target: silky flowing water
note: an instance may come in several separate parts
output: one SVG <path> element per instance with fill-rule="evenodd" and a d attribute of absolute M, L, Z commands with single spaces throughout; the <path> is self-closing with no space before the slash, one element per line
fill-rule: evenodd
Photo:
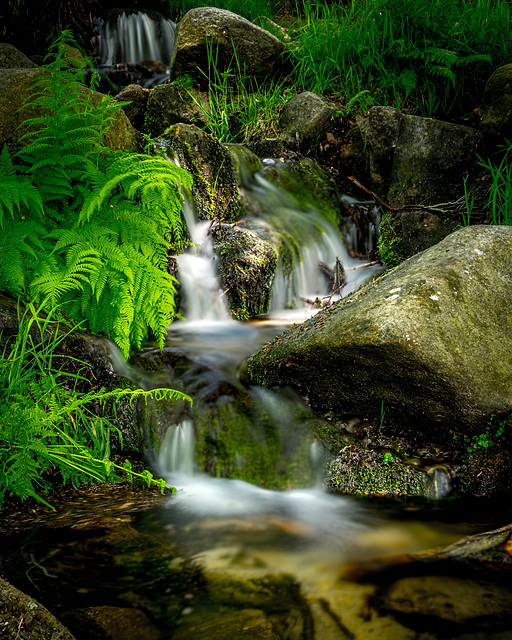
<path fill-rule="evenodd" d="M 165 425 L 160 442 L 147 452 L 150 465 L 177 491 L 158 506 L 139 514 L 132 498 L 116 498 L 116 492 L 68 505 L 54 522 L 49 515 L 46 525 L 4 538 L 2 565 L 7 576 L 68 621 L 76 619 L 68 612 L 108 606 L 118 611 L 141 613 L 125 636 L 131 640 L 186 639 L 344 640 L 348 639 L 427 640 L 438 638 L 512 638 L 504 624 L 474 628 L 454 613 L 462 600 L 490 598 L 499 603 L 503 594 L 490 585 L 452 575 L 451 569 L 433 569 L 435 585 L 425 568 L 404 572 L 410 554 L 448 545 L 489 525 L 442 502 L 401 502 L 328 494 L 321 486 L 326 451 L 316 439 L 309 439 L 310 486 L 290 486 L 281 492 L 265 488 L 266 478 L 254 485 L 232 477 L 213 477 L 200 469 L 196 456 L 196 424 L 186 413 Z M 339 232 L 316 212 L 296 209 L 291 198 L 259 174 L 246 187 L 252 197 L 292 234 L 301 229 L 301 251 L 291 275 L 279 267 L 274 282 L 271 313 L 246 324 L 231 319 L 216 271 L 216 258 L 209 236 L 210 222 L 197 223 L 190 208 L 184 211 L 193 246 L 177 258 L 185 319 L 169 327 L 165 350 L 192 362 L 197 370 L 195 385 L 202 391 L 217 374 L 237 389 L 245 359 L 293 322 L 300 322 L 318 310 L 303 300 L 319 298 L 331 302 L 355 289 L 376 271 L 372 268 L 359 269 L 361 262 L 350 258 Z M 147 47 L 155 38 L 155 26 L 145 14 L 120 14 L 116 22 L 105 22 L 100 45 L 104 63 L 162 57 L 161 52 Z M 273 390 L 250 386 L 245 390 L 254 410 L 264 413 L 265 421 L 280 437 L 283 451 L 300 430 L 295 415 L 305 411 L 305 401 L 290 390 Z M 173 383 L 162 370 L 152 374 L 131 368 L 116 354 L 117 371 L 147 387 Z M 347 285 L 333 296 L 318 268 L 319 261 L 333 269 L 338 258 L 348 274 Z M 168 21 L 159 25 L 170 51 L 173 25 Z M 371 226 L 366 249 L 371 251 L 379 230 Z M 424 605 L 446 585 L 447 593 L 430 606 Z M 352 247 L 358 242 L 355 230 L 349 223 L 347 230 Z M 409 579 L 409 591 L 400 599 L 395 595 Z M 155 346 L 147 344 L 142 354 L 156 352 Z M 305 222 L 321 232 L 309 233 Z M 89 638 L 83 626 L 80 638 Z M 240 454 L 239 469 L 246 463 Z"/>

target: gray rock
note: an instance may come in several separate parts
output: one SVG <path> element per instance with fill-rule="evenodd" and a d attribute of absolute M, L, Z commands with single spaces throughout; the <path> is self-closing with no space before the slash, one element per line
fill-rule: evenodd
<path fill-rule="evenodd" d="M 498 68 L 491 76 L 486 85 L 484 90 L 480 112 L 481 121 L 480 128 L 487 133 L 499 135 L 508 138 L 512 135 L 512 64 L 508 64 Z"/>
<path fill-rule="evenodd" d="M 17 589 L 6 581 L 0 578 L 0 635 L 7 640 L 16 640 L 20 638 L 36 638 L 40 640 L 75 640 L 74 636 L 44 607 L 38 602 Z"/>
<path fill-rule="evenodd" d="M 406 115 L 394 108 L 377 106 L 371 109 L 368 118 L 359 125 L 365 141 L 365 156 L 372 188 L 382 197 L 387 198 L 392 205 L 437 203 L 460 197 L 463 190 L 463 179 L 471 165 L 476 163 L 476 155 L 484 140 L 483 134 L 472 128 L 436 120 Z"/>
<path fill-rule="evenodd" d="M 309 150 L 319 138 L 331 128 L 331 117 L 336 110 L 336 104 L 317 94 L 310 92 L 304 92 L 294 96 L 286 104 L 280 119 L 280 125 L 283 129 L 282 136 L 285 141 L 303 151 Z"/>
<path fill-rule="evenodd" d="M 445 202 L 460 197 L 463 192 L 463 179 L 472 165 L 476 163 L 476 154 L 483 142 L 484 137 L 482 133 L 472 128 L 436 120 L 405 115 L 401 121 L 399 134 L 393 157 L 389 181 L 390 185 L 387 198 L 392 205 Z"/>
<path fill-rule="evenodd" d="M 344 300 L 321 312 L 300 326 L 293 328 L 257 352 L 249 361 L 249 374 L 253 381 L 267 385 L 295 385 L 316 406 L 340 413 L 378 416 L 383 406 L 387 417 L 414 435 L 452 441 L 453 432 L 478 433 L 493 414 L 508 414 L 512 409 L 512 326 L 510 281 L 512 277 L 512 227 L 472 226 L 455 232 L 435 246 L 401 264 L 398 268 Z"/>
<path fill-rule="evenodd" d="M 11 44 L 5 43 L 0 43 L 0 69 L 27 69 L 36 68 L 39 66 L 36 64 Z"/>
<path fill-rule="evenodd" d="M 247 76 L 259 79 L 274 75 L 282 70 L 285 45 L 276 37 L 245 19 L 228 11 L 211 7 L 199 7 L 188 12 L 177 26 L 175 36 L 175 45 L 170 66 L 170 80 L 182 74 L 190 74 L 199 82 L 208 85 L 208 49 L 214 58 L 217 70 L 221 72 L 229 67 L 236 71 L 237 63 Z"/>
<path fill-rule="evenodd" d="M 155 87 L 150 93 L 146 111 L 144 131 L 154 137 L 160 136 L 169 127 L 178 123 L 191 124 L 201 127 L 206 126 L 208 118 L 205 112 L 209 114 L 210 108 L 207 93 L 192 88 L 187 90 L 177 87 L 172 84 L 165 84 Z"/>

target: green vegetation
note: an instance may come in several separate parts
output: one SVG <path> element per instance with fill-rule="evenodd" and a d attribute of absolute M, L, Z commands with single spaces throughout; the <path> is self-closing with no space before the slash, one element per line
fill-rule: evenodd
<path fill-rule="evenodd" d="M 472 436 L 464 435 L 463 438 L 464 445 L 468 453 L 481 453 L 497 445 L 498 440 L 503 436 L 508 427 L 510 427 L 512 423 L 512 414 L 509 414 L 508 417 L 496 423 L 494 415 L 492 416 L 485 431 L 481 433 Z M 456 437 L 455 440 L 460 439 L 460 437 Z"/>
<path fill-rule="evenodd" d="M 512 225 L 512 166 L 511 162 L 512 154 L 512 144 L 508 141 L 499 150 L 500 161 L 497 163 L 490 159 L 486 161 L 481 159 L 479 164 L 489 171 L 491 177 L 491 181 L 489 199 L 486 207 L 490 214 L 492 224 Z"/>
<path fill-rule="evenodd" d="M 87 364 L 67 356 L 58 356 L 58 348 L 67 335 L 59 332 L 58 324 L 51 320 L 51 316 L 41 317 L 42 308 L 29 305 L 23 315 L 19 314 L 19 330 L 15 338 L 7 342 L 0 359 L 0 508 L 5 495 L 15 495 L 22 499 L 31 497 L 43 503 L 48 504 L 40 494 L 45 493 L 57 482 L 71 482 L 75 487 L 86 482 L 114 480 L 121 474 L 130 481 L 137 477 L 150 485 L 154 483 L 162 489 L 166 487 L 165 481 L 154 479 L 149 469 L 140 473 L 133 470 L 129 461 L 119 464 L 110 459 L 110 442 L 113 435 L 122 443 L 122 434 L 115 425 L 115 408 L 109 412 L 109 406 L 124 397 L 129 397 L 130 403 L 136 398 L 190 398 L 170 389 L 159 389 L 148 392 L 140 390 L 118 389 L 108 392 L 103 389 L 84 392 L 79 389 L 83 384 L 90 385 L 80 372 Z"/>
<path fill-rule="evenodd" d="M 437 114 L 462 113 L 473 110 L 487 78 L 495 67 L 509 62 L 512 45 L 508 36 L 511 22 L 510 5 L 504 0 L 480 0 L 472 3 L 459 0 L 432 2 L 428 0 L 380 0 L 343 3 L 325 3 L 314 0 L 304 0 L 305 12 L 293 37 L 298 46 L 296 68 L 300 84 L 320 93 L 340 93 L 348 99 L 366 88 L 370 91 L 368 104 L 388 104 L 426 116 Z"/>
<path fill-rule="evenodd" d="M 190 94 L 202 113 L 207 123 L 208 132 L 224 143 L 247 141 L 277 136 L 278 117 L 284 106 L 294 93 L 291 86 L 287 85 L 285 80 L 275 81 L 269 84 L 257 82 L 255 78 L 247 76 L 238 59 L 235 51 L 230 65 L 222 70 L 217 63 L 218 53 L 211 44 L 208 48 L 208 75 L 208 95 L 209 109 L 205 108 L 201 101 Z"/>
<path fill-rule="evenodd" d="M 509 62 L 512 55 L 512 43 L 508 36 L 511 26 L 511 12 L 508 0 L 449 0 L 434 2 L 427 0 L 367 0 L 329 3 L 318 0 L 305 0 L 296 4 L 293 19 L 282 20 L 284 14 L 289 14 L 290 3 L 249 1 L 214 0 L 208 4 L 233 11 L 250 19 L 263 15 L 291 25 L 288 31 L 295 70 L 294 84 L 301 89 L 338 96 L 346 103 L 359 94 L 362 99 L 362 110 L 374 104 L 388 104 L 417 115 L 430 116 L 462 115 L 473 110 L 478 103 L 485 83 L 493 69 Z M 197 0 L 171 1 L 171 12 L 183 13 L 202 4 Z"/>
<path fill-rule="evenodd" d="M 56 307 L 74 322 L 86 321 L 83 327 L 110 336 L 127 356 L 131 346 L 138 347 L 151 330 L 161 344 L 174 314 L 175 279 L 167 272 L 168 250 L 179 249 L 183 241 L 180 187 L 192 183 L 189 174 L 162 158 L 126 152 L 113 152 L 101 143 L 120 105 L 83 89 L 85 62 L 69 56 L 70 34 L 64 31 L 52 48 L 53 60 L 44 66 L 29 104 L 43 114 L 22 123 L 30 129 L 23 139 L 25 145 L 12 160 L 5 147 L 0 157 L 0 288 L 24 301 L 45 302 L 47 308 Z"/>

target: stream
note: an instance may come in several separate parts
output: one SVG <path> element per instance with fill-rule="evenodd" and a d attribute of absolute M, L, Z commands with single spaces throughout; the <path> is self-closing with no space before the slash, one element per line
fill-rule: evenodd
<path fill-rule="evenodd" d="M 414 561 L 414 553 L 450 545 L 466 535 L 490 528 L 487 516 L 446 501 L 399 501 L 328 494 L 321 488 L 325 453 L 309 427 L 313 415 L 302 398 L 290 390 L 260 389 L 243 381 L 243 360 L 291 324 L 318 311 L 305 302 L 291 310 L 280 306 L 299 290 L 308 296 L 329 295 L 317 274 L 303 268 L 280 284 L 281 292 L 267 316 L 243 323 L 228 318 L 216 272 L 216 263 L 205 223 L 196 223 L 190 211 L 185 214 L 194 245 L 179 260 L 183 307 L 188 319 L 171 324 L 163 352 L 148 342 L 138 355 L 139 359 L 174 363 L 151 373 L 127 364 L 113 347 L 114 363 L 119 374 L 134 379 L 143 387 L 180 384 L 188 393 L 195 389 L 194 405 L 204 405 L 209 411 L 233 405 L 230 394 L 242 393 L 253 412 L 246 437 L 255 437 L 259 454 L 265 456 L 270 441 L 279 438 L 278 468 L 291 449 L 307 451 L 299 460 L 300 473 L 288 476 L 284 490 L 273 490 L 270 478 L 261 475 L 252 484 L 239 478 L 251 460 L 242 447 L 233 455 L 233 467 L 225 478 L 224 467 L 212 465 L 205 473 L 205 456 L 198 456 L 198 414 L 182 408 L 160 420 L 159 444 L 147 450 L 152 468 L 177 490 L 154 507 L 140 511 L 132 497 L 118 494 L 116 489 L 71 500 L 45 525 L 4 537 L 2 563 L 7 578 L 50 608 L 73 632 L 77 640 L 100 638 L 131 640 L 183 639 L 324 640 L 366 639 L 511 638 L 500 613 L 512 610 L 512 593 L 507 585 L 441 564 L 426 565 Z M 340 236 L 330 227 L 328 237 L 304 246 L 302 266 L 342 259 L 351 290 L 373 273 L 371 269 L 348 270 L 356 263 L 348 257 Z M 206 425 L 212 440 L 222 438 L 213 422 Z M 495 525 L 508 523 L 509 514 L 502 513 Z M 96 628 L 104 615 L 108 632 Z M 302 484 L 291 477 L 308 479 Z"/>
<path fill-rule="evenodd" d="M 115 489 L 88 493 L 67 503 L 38 527 L 3 536 L 2 570 L 11 582 L 43 603 L 81 640 L 108 638 L 115 640 L 352 640 L 511 639 L 512 590 L 499 580 L 442 564 L 417 563 L 413 554 L 453 544 L 465 536 L 510 522 L 507 507 L 496 518 L 492 509 L 449 501 L 372 499 L 327 493 L 321 486 L 327 454 L 312 429 L 316 418 L 304 399 L 290 389 L 265 389 L 250 385 L 244 376 L 245 359 L 292 324 L 301 322 L 318 310 L 309 300 L 333 301 L 351 292 L 379 271 L 378 264 L 361 268 L 362 262 L 350 256 L 340 232 L 317 212 L 296 209 L 288 194 L 270 184 L 261 172 L 244 189 L 274 219 L 272 223 L 292 234 L 301 228 L 300 255 L 291 274 L 278 266 L 269 314 L 245 323 L 231 319 L 219 280 L 210 222 L 197 222 L 190 207 L 183 208 L 192 244 L 183 255 L 177 256 L 183 317 L 169 327 L 164 352 L 148 342 L 129 365 L 113 347 L 115 371 L 145 388 L 164 386 L 179 388 L 194 397 L 193 409 L 180 403 L 161 414 L 148 414 L 146 427 L 155 422 L 147 450 L 149 465 L 177 491 L 147 509 L 139 510 L 136 499 Z M 114 64 L 118 55 L 134 62 L 159 55 L 153 51 L 134 54 L 136 22 L 154 40 L 153 26 L 141 14 L 121 15 L 116 25 L 128 28 L 122 55 L 113 44 L 114 23 L 105 23 L 100 50 L 106 65 Z M 347 277 L 346 285 L 335 293 L 317 265 L 321 264 L 334 271 L 339 260 Z M 245 420 L 241 440 L 234 443 L 237 416 L 243 414 Z M 378 221 L 367 235 L 370 249 L 378 236 Z M 160 27 L 170 42 L 172 28 L 167 22 Z M 354 233 L 349 232 L 352 247 L 358 243 Z M 248 224 L 259 226 L 262 220 L 250 220 Z M 100 629 L 101 615 L 109 622 Z"/>

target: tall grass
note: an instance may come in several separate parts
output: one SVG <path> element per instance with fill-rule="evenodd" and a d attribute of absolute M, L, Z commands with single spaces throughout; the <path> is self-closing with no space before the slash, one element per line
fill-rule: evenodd
<path fill-rule="evenodd" d="M 274 15 L 279 6 L 279 2 L 268 0 L 216 0 L 207 2 L 199 0 L 169 0 L 170 10 L 175 20 L 180 18 L 188 11 L 195 8 L 207 6 L 214 6 L 218 8 L 228 10 L 248 19 L 253 20 L 262 15 L 269 17 Z"/>
<path fill-rule="evenodd" d="M 143 397 L 191 399 L 179 392 L 167 389 L 149 391 L 122 389 L 107 391 L 103 389 L 85 392 L 80 389 L 88 380 L 80 374 L 88 365 L 74 358 L 59 356 L 57 350 L 67 335 L 59 333 L 57 322 L 52 321 L 51 314 L 41 318 L 42 307 L 28 305 L 25 313 L 19 313 L 19 329 L 17 335 L 7 343 L 0 355 L 0 509 L 4 495 L 13 495 L 23 499 L 30 497 L 48 505 L 41 493 L 46 493 L 58 482 L 69 482 L 74 486 L 93 481 L 116 480 L 121 474 L 131 480 L 138 477 L 149 485 L 153 482 L 163 489 L 166 485 L 163 480 L 154 479 L 150 471 L 135 472 L 128 461 L 121 465 L 111 460 L 111 439 L 114 435 L 122 446 L 122 435 L 116 424 L 115 402 L 124 397 Z M 114 409 L 109 408 L 114 401 Z"/>
<path fill-rule="evenodd" d="M 208 72 L 203 74 L 208 78 L 208 109 L 190 92 L 192 98 L 202 112 L 209 132 L 222 142 L 227 143 L 248 141 L 277 135 L 278 119 L 284 105 L 294 92 L 289 84 L 283 79 L 267 83 L 260 83 L 253 77 L 247 75 L 235 52 L 229 65 L 222 69 L 217 62 L 218 52 L 211 42 L 207 42 Z"/>
<path fill-rule="evenodd" d="M 349 98 L 365 89 L 370 90 L 372 101 L 379 104 L 388 104 L 426 116 L 466 113 L 474 109 L 487 78 L 496 66 L 509 62 L 512 56 L 511 21 L 510 5 L 504 0 L 434 0 L 355 0 L 345 6 L 342 2 L 325 3 L 314 0 L 304 0 L 304 13 L 293 36 L 297 44 L 295 68 L 301 87 L 321 93 L 337 93 Z"/>
<path fill-rule="evenodd" d="M 502 159 L 496 162 L 492 159 L 485 160 L 481 159 L 479 164 L 490 172 L 491 182 L 489 192 L 489 198 L 486 207 L 490 215 L 490 221 L 492 224 L 505 225 L 512 225 L 512 143 L 507 141 L 505 145 L 501 146 L 499 153 Z"/>

